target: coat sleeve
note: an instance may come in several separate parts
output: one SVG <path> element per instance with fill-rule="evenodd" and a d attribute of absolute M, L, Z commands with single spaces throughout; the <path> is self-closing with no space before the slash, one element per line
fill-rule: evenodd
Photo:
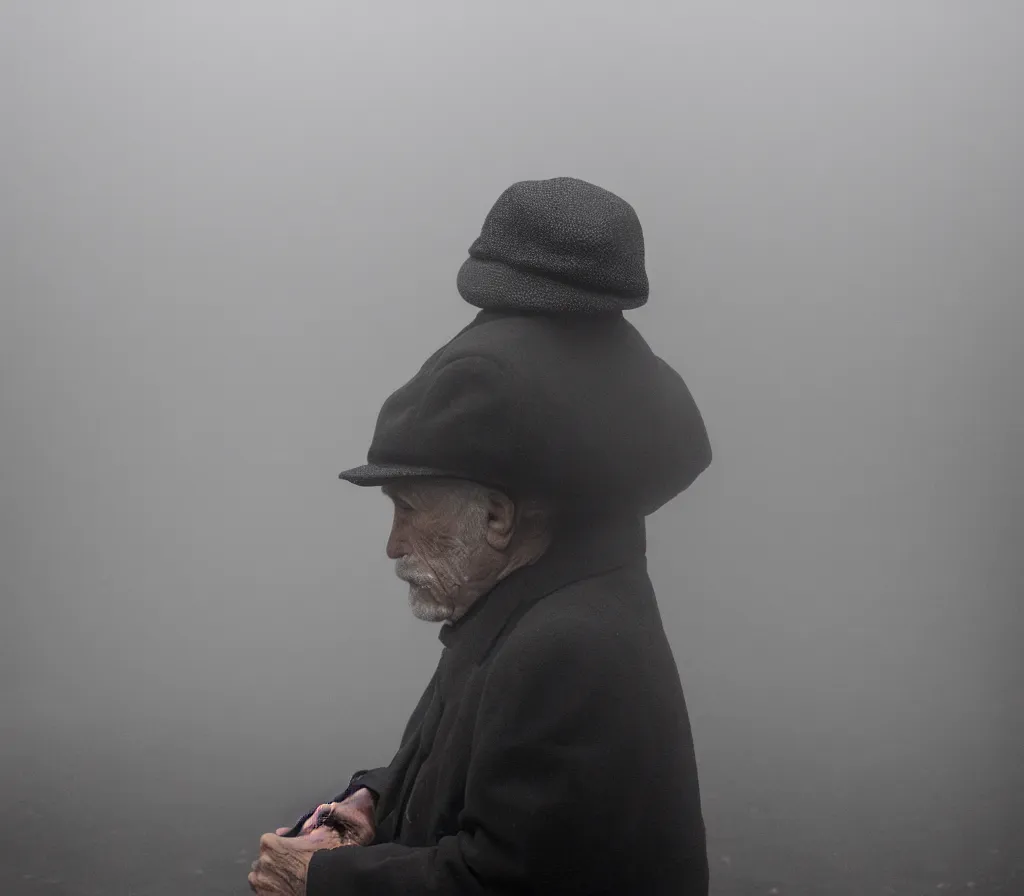
<path fill-rule="evenodd" d="M 378 798 L 387 786 L 390 778 L 390 767 L 386 766 L 373 769 L 357 771 L 352 777 L 346 789 L 332 798 L 332 802 L 338 802 L 343 800 L 359 789 L 367 788 Z"/>
<path fill-rule="evenodd" d="M 639 723 L 628 692 L 629 668 L 617 650 L 613 633 L 576 623 L 541 632 L 516 629 L 493 661 L 481 697 L 458 832 L 429 847 L 410 847 L 393 843 L 319 851 L 310 862 L 307 896 L 416 896 L 430 894 L 501 894 L 598 890 L 606 872 L 612 830 L 609 792 L 601 783 L 619 780 L 634 758 L 629 750 Z M 615 794 L 616 811 L 642 812 L 642 795 Z M 623 808 L 623 800 L 636 802 Z"/>

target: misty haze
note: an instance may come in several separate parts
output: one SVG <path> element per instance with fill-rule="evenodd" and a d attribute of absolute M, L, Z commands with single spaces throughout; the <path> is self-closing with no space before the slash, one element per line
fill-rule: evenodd
<path fill-rule="evenodd" d="M 690 709 L 714 895 L 1024 894 L 1024 551 L 1024 115 L 1024 8 L 995 2 L 558 3 L 95 2 L 58 5 L 14 0 L 0 4 L 0 743 L 0 892 L 5 896 L 243 894 L 260 837 L 343 789 L 354 771 L 390 763 L 407 719 L 439 659 L 438 626 L 416 619 L 385 550 L 392 509 L 380 492 L 338 482 L 338 471 L 363 462 L 381 402 L 474 315 L 455 290 L 455 276 L 492 202 L 512 182 L 578 176 L 626 198 L 643 224 L 651 300 L 626 317 L 687 381 L 707 425 L 715 460 L 692 487 L 647 520 L 649 570 Z M 609 794 L 633 782 L 594 781 Z"/>

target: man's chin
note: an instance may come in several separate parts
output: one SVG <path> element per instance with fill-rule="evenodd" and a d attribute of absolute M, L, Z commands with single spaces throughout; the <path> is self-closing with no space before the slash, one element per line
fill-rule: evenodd
<path fill-rule="evenodd" d="M 409 603 L 414 616 L 422 621 L 433 622 L 443 622 L 448 620 L 451 615 L 450 609 L 436 602 L 421 589 L 414 585 L 410 585 L 409 592 Z"/>

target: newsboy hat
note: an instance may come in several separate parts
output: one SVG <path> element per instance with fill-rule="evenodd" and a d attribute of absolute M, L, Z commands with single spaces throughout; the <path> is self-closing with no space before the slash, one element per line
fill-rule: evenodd
<path fill-rule="evenodd" d="M 340 473 L 341 478 L 366 487 L 412 477 L 447 477 L 472 480 L 516 496 L 531 494 L 594 509 L 623 509 L 648 515 L 687 488 L 711 462 L 710 442 L 698 408 L 680 375 L 654 353 L 622 312 L 645 304 L 649 293 L 641 225 L 633 208 L 618 196 L 585 181 L 568 177 L 515 183 L 504 191 L 492 208 L 456 279 L 462 299 L 480 309 L 473 321 L 429 357 L 415 376 L 387 399 L 380 412 L 365 465 Z"/>

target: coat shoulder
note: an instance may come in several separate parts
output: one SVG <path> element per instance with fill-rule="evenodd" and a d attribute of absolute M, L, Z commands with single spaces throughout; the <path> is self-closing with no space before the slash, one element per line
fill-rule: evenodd
<path fill-rule="evenodd" d="M 604 669 L 630 666 L 649 641 L 646 631 L 654 596 L 645 571 L 627 568 L 567 584 L 533 604 L 512 626 L 497 651 L 506 659 L 519 656 L 528 657 L 531 665 L 544 665 L 546 661 L 585 667 L 597 665 Z"/>

